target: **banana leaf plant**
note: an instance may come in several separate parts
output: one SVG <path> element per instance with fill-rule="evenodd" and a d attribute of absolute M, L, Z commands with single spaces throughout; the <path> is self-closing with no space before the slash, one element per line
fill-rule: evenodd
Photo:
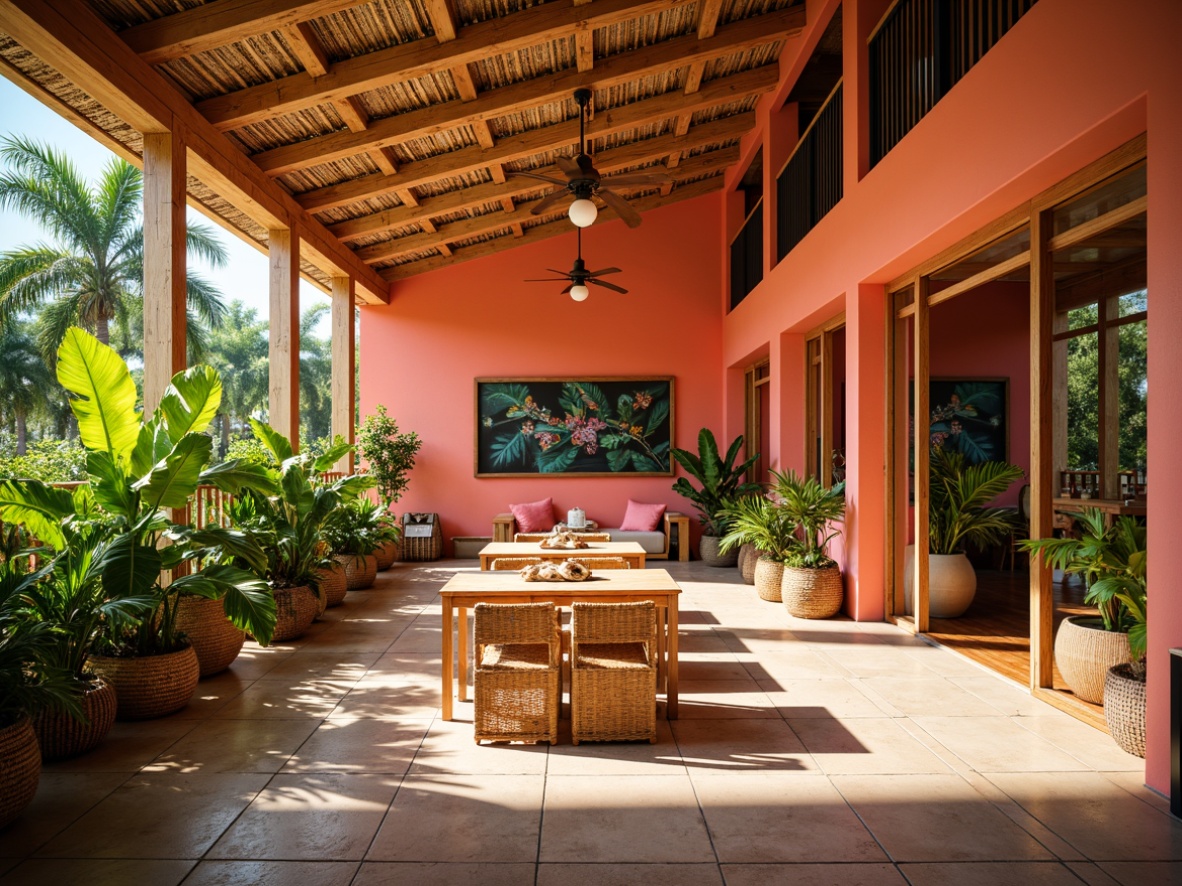
<path fill-rule="evenodd" d="M 222 388 L 217 370 L 201 364 L 176 374 L 150 418 L 137 411 L 137 389 L 125 363 L 114 350 L 77 326 L 68 331 L 58 351 L 57 378 L 69 395 L 87 457 L 88 490 L 101 517 L 107 537 L 96 562 L 106 598 L 129 604 L 104 614 L 102 630 L 95 646 L 107 654 L 148 655 L 174 651 L 185 646 L 175 621 L 178 596 L 184 593 L 221 600 L 231 621 L 263 643 L 269 642 L 275 619 L 274 601 L 260 576 L 266 558 L 251 536 L 216 526 L 197 528 L 176 522 L 173 514 L 185 508 L 198 485 L 208 483 L 234 495 L 261 481 L 261 471 L 230 461 L 206 470 L 213 442 L 204 432 L 220 407 Z M 0 481 L 0 520 L 23 524 L 33 536 L 58 553 L 67 550 L 71 540 L 63 527 L 78 511 L 73 494 L 33 479 Z"/>
<path fill-rule="evenodd" d="M 701 488 L 696 488 L 684 477 L 678 477 L 673 486 L 673 490 L 693 503 L 699 512 L 704 535 L 721 537 L 728 531 L 731 520 L 726 509 L 741 497 L 759 494 L 762 490 L 758 483 L 740 481 L 758 459 L 758 455 L 753 455 L 740 464 L 734 464 L 743 443 L 743 435 L 738 436 L 729 447 L 725 457 L 721 457 L 714 435 L 709 428 L 701 428 L 698 439 L 698 454 L 676 448 L 672 450 L 673 457 L 682 468 L 701 484 Z"/>

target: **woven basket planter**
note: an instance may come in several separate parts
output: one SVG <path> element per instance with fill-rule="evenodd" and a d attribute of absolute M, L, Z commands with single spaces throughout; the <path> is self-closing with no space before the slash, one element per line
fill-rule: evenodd
<path fill-rule="evenodd" d="M 298 638 L 306 632 L 320 612 L 319 599 L 314 591 L 308 585 L 273 590 L 276 606 L 276 622 L 272 642 L 284 642 Z"/>
<path fill-rule="evenodd" d="M 819 569 L 784 567 L 781 588 L 782 600 L 789 614 L 797 618 L 820 619 L 832 617 L 840 611 L 843 600 L 843 585 L 840 569 L 836 565 Z"/>
<path fill-rule="evenodd" d="M 738 561 L 739 571 L 745 583 L 754 585 L 755 581 L 755 571 L 757 562 L 759 558 L 759 551 L 753 544 L 745 544 L 740 547 Z"/>
<path fill-rule="evenodd" d="M 736 566 L 738 559 L 738 548 L 732 548 L 725 554 L 719 551 L 721 537 L 703 535 L 700 540 L 699 550 L 702 561 L 708 566 L 721 568 Z"/>
<path fill-rule="evenodd" d="M 112 657 L 91 655 L 86 666 L 89 671 L 102 677 L 114 687 L 117 699 L 117 720 L 141 720 L 162 717 L 185 707 L 196 689 L 200 675 L 200 667 L 196 653 L 190 645 L 176 652 L 147 656 Z"/>
<path fill-rule="evenodd" d="M 389 569 L 399 556 L 399 542 L 395 541 L 387 541 L 374 550 L 374 556 L 376 560 L 376 567 L 378 571 L 383 571 Z"/>
<path fill-rule="evenodd" d="M 1130 754 L 1145 758 L 1146 712 L 1146 684 L 1144 680 L 1136 679 L 1131 664 L 1123 663 L 1110 668 L 1106 676 L 1103 699 L 1106 722 L 1111 735 L 1121 749 Z"/>
<path fill-rule="evenodd" d="M 334 561 L 331 566 L 320 569 L 316 573 L 319 583 L 321 593 L 326 602 L 326 608 L 335 607 L 343 602 L 347 593 L 348 587 L 345 569 L 340 563 Z"/>
<path fill-rule="evenodd" d="M 1116 665 L 1126 663 L 1130 657 L 1127 633 L 1104 631 L 1099 617 L 1077 616 L 1064 619 L 1056 634 L 1054 648 L 1055 663 L 1068 686 L 1079 700 L 1101 705 L 1104 697 L 1104 688 L 1108 669 Z"/>
<path fill-rule="evenodd" d="M 753 583 L 760 599 L 771 602 L 782 602 L 782 583 L 785 567 L 783 563 L 757 554 L 752 558 L 755 562 Z"/>
<path fill-rule="evenodd" d="M 344 568 L 347 586 L 347 590 L 359 590 L 371 587 L 376 580 L 377 564 L 374 556 L 347 553 L 334 555 L 334 560 Z"/>
<path fill-rule="evenodd" d="M 32 802 L 38 787 L 42 760 L 36 735 L 30 719 L 25 715 L 15 723 L 0 730 L 0 829 L 12 821 Z"/>
<path fill-rule="evenodd" d="M 78 720 L 68 714 L 58 711 L 43 711 L 33 721 L 43 760 L 48 761 L 70 758 L 88 752 L 100 743 L 113 726 L 116 717 L 117 699 L 114 687 L 99 677 L 82 694 L 81 703 L 85 721 Z"/>
<path fill-rule="evenodd" d="M 225 671 L 237 657 L 245 642 L 245 633 L 228 620 L 221 600 L 182 594 L 177 602 L 175 620 L 176 629 L 187 636 L 198 658 L 201 678 Z"/>

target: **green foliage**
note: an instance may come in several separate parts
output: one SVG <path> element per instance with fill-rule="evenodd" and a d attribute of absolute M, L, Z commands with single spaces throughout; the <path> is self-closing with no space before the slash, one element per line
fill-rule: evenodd
<path fill-rule="evenodd" d="M 733 441 L 724 457 L 720 457 L 715 437 L 709 428 L 701 428 L 698 439 L 698 455 L 677 447 L 672 450 L 672 456 L 683 469 L 699 482 L 701 488 L 696 488 L 684 477 L 679 477 L 672 486 L 673 490 L 693 503 L 699 512 L 704 534 L 711 536 L 726 535 L 730 523 L 725 509 L 740 497 L 759 493 L 762 489 L 758 483 L 741 482 L 741 478 L 757 462 L 758 454 L 751 456 L 739 465 L 734 464 L 743 443 L 743 435 L 739 436 Z"/>
<path fill-rule="evenodd" d="M 76 440 L 43 439 L 32 443 L 25 455 L 0 456 L 0 477 L 39 479 L 47 483 L 55 483 L 79 481 L 86 479 L 86 449 Z"/>
<path fill-rule="evenodd" d="M 364 499 L 360 499 L 342 506 L 331 515 L 325 526 L 325 539 L 334 555 L 369 555 L 384 543 L 398 541 L 400 534 L 397 525 L 385 507 Z"/>
<path fill-rule="evenodd" d="M 962 551 L 966 542 L 983 547 L 1007 541 L 1014 526 L 1014 514 L 1005 510 L 987 506 L 1024 475 L 1019 466 L 999 461 L 990 461 L 969 465 L 964 453 L 933 447 L 930 460 L 929 549 L 931 554 L 954 554 Z"/>
<path fill-rule="evenodd" d="M 357 432 L 358 450 L 367 463 L 369 472 L 376 482 L 378 492 L 384 505 L 388 508 L 398 501 L 407 488 L 409 471 L 413 469 L 416 456 L 423 444 L 415 432 L 400 433 L 397 421 L 388 416 L 385 405 L 379 404 L 374 414 L 368 415 Z"/>
<path fill-rule="evenodd" d="M 743 544 L 752 544 L 766 556 L 784 562 L 795 540 L 795 524 L 789 520 L 783 508 L 765 496 L 759 495 L 742 496 L 725 507 L 724 512 L 730 529 L 720 541 L 720 550 L 726 552 Z"/>
<path fill-rule="evenodd" d="M 790 470 L 784 474 L 772 470 L 773 493 L 778 499 L 786 518 L 795 528 L 793 541 L 784 558 L 787 565 L 799 568 L 823 568 L 831 566 L 835 562 L 826 554 L 828 542 L 840 532 L 832 525 L 845 519 L 845 481 L 827 488 L 813 477 L 798 476 Z"/>

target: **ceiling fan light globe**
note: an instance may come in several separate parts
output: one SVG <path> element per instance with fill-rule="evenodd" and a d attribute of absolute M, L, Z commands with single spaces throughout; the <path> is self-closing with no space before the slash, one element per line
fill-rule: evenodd
<path fill-rule="evenodd" d="M 585 285 L 581 284 L 577 284 L 570 288 L 570 296 L 574 301 L 579 302 L 585 301 L 589 295 L 589 288 Z"/>
<path fill-rule="evenodd" d="M 591 200 L 586 198 L 575 199 L 570 206 L 568 211 L 568 215 L 573 224 L 581 228 L 585 228 L 590 226 L 595 222 L 597 215 L 597 208 Z"/>

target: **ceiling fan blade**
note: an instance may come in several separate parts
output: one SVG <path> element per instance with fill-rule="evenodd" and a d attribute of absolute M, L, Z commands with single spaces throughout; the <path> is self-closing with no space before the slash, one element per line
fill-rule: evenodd
<path fill-rule="evenodd" d="M 568 183 L 552 176 L 525 171 L 507 172 L 507 176 L 527 177 L 539 180 L 565 188 Z"/>
<path fill-rule="evenodd" d="M 581 177 L 581 170 L 577 162 L 572 158 L 562 155 L 558 155 L 555 159 L 556 164 L 565 174 L 571 177 Z"/>
<path fill-rule="evenodd" d="M 672 182 L 672 177 L 665 171 L 646 171 L 612 176 L 604 180 L 606 184 L 612 186 L 662 185 Z"/>
<path fill-rule="evenodd" d="M 641 216 L 626 200 L 607 188 L 600 188 L 597 192 L 598 196 L 631 228 L 637 228 L 641 223 Z"/>
<path fill-rule="evenodd" d="M 593 278 L 589 278 L 589 282 L 595 285 L 603 287 L 622 294 L 627 294 L 628 290 L 609 282 L 597 280 Z"/>
<path fill-rule="evenodd" d="M 560 294 L 568 294 L 571 290 L 575 284 L 572 283 L 562 290 Z"/>
<path fill-rule="evenodd" d="M 621 272 L 622 269 L 611 267 L 600 270 L 590 272 L 589 276 L 601 276 Z"/>
<path fill-rule="evenodd" d="M 545 196 L 530 209 L 531 215 L 537 215 L 545 212 L 551 208 L 562 199 L 569 197 L 569 191 L 565 188 L 552 192 Z"/>
<path fill-rule="evenodd" d="M 570 279 L 566 275 L 554 278 L 528 278 L 522 281 L 524 282 L 557 282 Z"/>
<path fill-rule="evenodd" d="M 550 272 L 558 275 L 562 278 L 570 278 L 570 272 L 558 270 L 556 269 L 548 268 L 544 269 Z"/>

